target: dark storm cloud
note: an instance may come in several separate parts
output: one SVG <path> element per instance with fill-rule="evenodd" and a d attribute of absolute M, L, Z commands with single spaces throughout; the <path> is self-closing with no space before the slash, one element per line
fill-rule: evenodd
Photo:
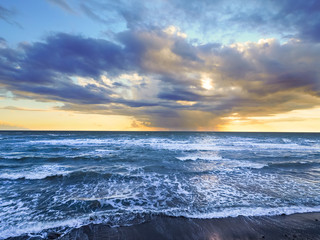
<path fill-rule="evenodd" d="M 107 104 L 112 103 L 125 105 L 131 107 L 155 106 L 157 104 L 153 102 L 124 99 L 120 97 L 109 97 L 114 93 L 114 89 L 119 88 L 128 89 L 127 85 L 120 82 L 111 82 L 109 86 L 101 80 L 100 76 L 106 74 L 110 77 L 124 73 L 133 69 L 134 63 L 131 56 L 134 52 L 128 52 L 117 44 L 101 39 L 84 38 L 84 37 L 65 34 L 56 34 L 46 38 L 44 42 L 38 42 L 31 45 L 26 45 L 21 49 L 0 48 L 0 64 L 1 68 L 0 75 L 0 83 L 4 84 L 8 90 L 15 92 L 17 96 L 22 97 L 44 99 L 66 102 L 71 102 L 77 104 Z M 84 87 L 73 82 L 72 76 L 78 76 L 86 78 L 92 78 L 93 84 L 88 83 Z M 100 84 L 99 88 L 96 84 Z"/>
<path fill-rule="evenodd" d="M 104 71 L 112 75 L 123 71 L 129 67 L 126 63 L 121 47 L 113 43 L 103 40 L 92 39 L 64 34 L 57 34 L 47 38 L 45 42 L 39 42 L 32 45 L 26 45 L 23 50 L 16 50 L 8 48 L 0 48 L 1 83 L 7 86 L 8 90 L 19 91 L 20 96 L 23 91 L 27 95 L 30 93 L 47 97 L 48 99 L 64 101 L 74 101 L 78 103 L 106 103 L 110 102 L 108 95 L 113 93 L 109 87 L 99 88 L 94 85 L 87 84 L 85 88 L 74 83 L 70 77 L 74 76 L 91 77 L 96 78 L 99 82 L 99 77 Z"/>
<path fill-rule="evenodd" d="M 183 90 L 175 88 L 176 89 L 167 90 L 169 89 L 163 89 L 163 92 L 160 92 L 157 96 L 158 98 L 167 100 L 180 101 L 197 101 L 201 100 L 202 96 L 197 94 L 190 91 Z"/>
<path fill-rule="evenodd" d="M 17 70 L 18 63 L 20 62 L 20 58 L 19 57 L 20 55 L 17 50 L 14 50 L 6 47 L 6 45 L 4 45 L 4 46 L 0 48 L 0 81 L 8 81 L 8 82 L 12 81 L 13 82 L 15 78 L 16 75 L 15 74 Z"/>
<path fill-rule="evenodd" d="M 60 101 L 64 102 L 68 101 L 73 102 L 79 104 L 95 104 L 106 103 L 104 104 L 110 103 L 110 98 L 109 100 L 108 95 L 112 91 L 104 90 L 100 89 L 94 86 L 86 86 L 85 88 L 71 83 L 61 83 L 57 81 L 53 83 L 53 85 L 44 86 L 42 85 L 29 85 L 19 89 L 20 91 L 32 93 L 40 95 L 52 100 Z"/>
<path fill-rule="evenodd" d="M 257 43 L 234 44 L 230 46 L 217 44 L 194 45 L 186 40 L 177 28 L 172 32 L 153 28 L 148 31 L 130 30 L 117 34 L 114 42 L 101 39 L 87 38 L 78 35 L 62 34 L 51 35 L 42 42 L 20 45 L 16 50 L 4 45 L 0 50 L 0 85 L 11 92 L 17 97 L 35 99 L 41 101 L 58 101 L 64 104 L 60 109 L 97 114 L 118 114 L 131 116 L 148 126 L 178 129 L 192 129 L 220 124 L 224 117 L 236 112 L 239 117 L 257 116 L 288 112 L 295 109 L 311 108 L 319 105 L 320 87 L 320 72 L 318 66 L 320 59 L 320 44 L 292 40 L 282 44 L 274 39 L 263 40 Z"/>
<path fill-rule="evenodd" d="M 99 39 L 86 38 L 79 36 L 75 36 L 67 34 L 59 34 L 48 37 L 44 43 L 36 43 L 26 49 L 26 57 L 24 63 L 28 67 L 36 67 L 43 70 L 53 70 L 61 73 L 95 77 L 100 75 L 102 70 L 113 72 L 111 71 L 123 70 L 126 68 L 125 59 L 121 47 L 115 44 L 105 40 Z"/>

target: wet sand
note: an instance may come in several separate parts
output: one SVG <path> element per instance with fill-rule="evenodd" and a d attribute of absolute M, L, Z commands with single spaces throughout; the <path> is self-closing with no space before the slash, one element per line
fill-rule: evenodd
<path fill-rule="evenodd" d="M 131 240 L 136 239 L 143 240 L 172 239 L 206 239 L 210 240 L 231 239 L 236 239 L 240 240 L 249 239 L 268 239 L 272 240 L 285 239 L 310 239 L 320 239 L 320 213 L 304 213 L 300 214 L 274 216 L 248 217 L 241 216 L 233 218 L 207 219 L 191 219 L 180 217 L 176 217 L 158 216 L 154 217 L 149 221 L 138 225 L 123 227 L 112 228 L 106 225 L 100 224 L 92 224 L 73 230 L 66 235 L 59 238 L 64 240 L 87 239 L 93 240 L 108 239 L 126 239 Z"/>

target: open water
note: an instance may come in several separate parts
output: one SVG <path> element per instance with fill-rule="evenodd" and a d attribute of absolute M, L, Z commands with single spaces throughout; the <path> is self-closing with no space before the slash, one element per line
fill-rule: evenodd
<path fill-rule="evenodd" d="M 296 133 L 225 133 L 203 132 L 55 132 L 1 131 L 0 136 L 0 239 L 19 236 L 36 236 L 45 238 L 52 229 L 65 233 L 76 227 L 92 223 L 103 223 L 112 226 L 126 226 L 142 223 L 154 215 L 181 216 L 189 218 L 217 218 L 242 215 L 246 216 L 273 215 L 320 211 L 320 134 Z"/>

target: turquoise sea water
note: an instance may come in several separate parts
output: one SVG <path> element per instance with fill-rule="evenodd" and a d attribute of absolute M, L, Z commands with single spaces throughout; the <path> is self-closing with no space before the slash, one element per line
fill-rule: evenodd
<path fill-rule="evenodd" d="M 30 132 L 2 131 L 0 135 L 0 239 L 27 234 L 34 236 L 45 237 L 48 229 L 57 229 L 61 232 L 67 232 L 73 228 L 92 223 L 105 223 L 111 226 L 125 226 L 144 222 L 154 215 L 183 216 L 190 218 L 214 218 L 243 215 L 248 216 L 320 211 L 320 134 L 294 133 L 235 133 L 189 132 Z"/>

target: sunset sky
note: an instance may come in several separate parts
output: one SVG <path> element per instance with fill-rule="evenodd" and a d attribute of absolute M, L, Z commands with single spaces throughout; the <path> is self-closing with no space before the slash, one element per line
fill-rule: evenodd
<path fill-rule="evenodd" d="M 244 1 L 228 0 L 120 0 L 116 1 L 96 0 L 0 0 L 0 129 L 63 130 L 186 130 L 223 131 L 320 131 L 320 0 L 248 0 Z"/>

